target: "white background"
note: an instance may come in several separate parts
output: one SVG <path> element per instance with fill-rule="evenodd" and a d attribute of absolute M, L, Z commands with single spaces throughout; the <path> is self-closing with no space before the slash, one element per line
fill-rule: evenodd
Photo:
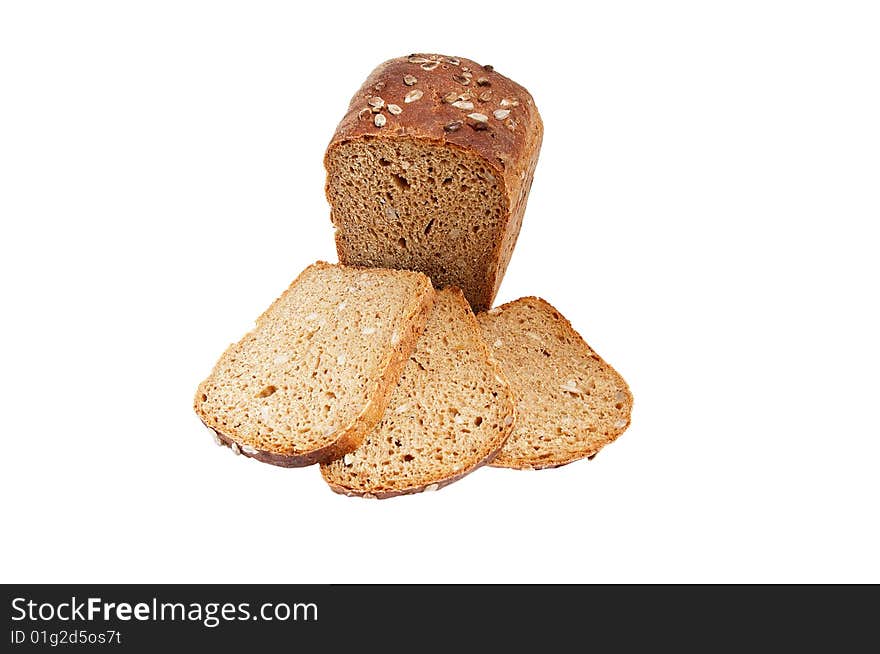
<path fill-rule="evenodd" d="M 880 582 L 878 374 L 878 221 L 880 217 L 880 22 L 875 2 L 583 2 L 577 12 L 551 2 L 467 4 L 357 2 L 344 9 L 332 3 L 176 2 L 5 2 L 0 9 L 0 194 L 3 317 L 0 582 Z M 556 305 L 630 384 L 636 397 L 632 428 L 594 460 L 540 473 L 485 468 L 440 492 L 379 502 L 337 497 L 324 485 L 316 468 L 288 470 L 259 464 L 217 448 L 190 408 L 194 389 L 229 342 L 237 340 L 301 269 L 317 259 L 335 260 L 321 161 L 326 144 L 358 84 L 381 60 L 414 51 L 442 52 L 487 62 L 531 89 L 545 121 L 546 135 L 521 236 L 497 301 L 538 293 Z"/>

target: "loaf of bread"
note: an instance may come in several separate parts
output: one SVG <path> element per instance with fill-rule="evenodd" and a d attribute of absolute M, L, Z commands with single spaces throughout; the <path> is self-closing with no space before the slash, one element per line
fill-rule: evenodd
<path fill-rule="evenodd" d="M 269 463 L 290 468 L 335 459 L 356 448 L 381 419 L 405 362 L 424 327 L 435 294 L 428 277 L 416 272 L 361 269 L 319 262 L 307 268 L 256 321 L 256 328 L 226 350 L 207 379 L 199 385 L 195 398 L 195 410 L 200 419 L 233 451 Z"/>
<path fill-rule="evenodd" d="M 459 286 L 476 312 L 490 308 L 518 237 L 544 131 L 541 119 L 529 91 L 492 69 L 466 59 L 432 54 L 421 54 L 389 60 L 376 68 L 355 94 L 326 151 L 327 195 L 341 264 L 417 270 L 426 273 L 437 287 Z"/>
<path fill-rule="evenodd" d="M 629 426 L 633 400 L 631 393 L 624 379 L 588 345 L 558 310 L 540 298 L 525 297 L 478 315 L 483 335 L 508 378 L 516 400 L 517 421 L 513 432 L 491 465 L 522 469 L 550 468 L 595 455 L 601 448 L 613 441 Z"/>
<path fill-rule="evenodd" d="M 368 435 L 362 445 L 342 458 L 320 466 L 324 478 L 337 493 L 382 498 L 440 488 L 460 478 L 492 459 L 505 442 L 514 422 L 514 404 L 510 388 L 482 338 L 478 323 L 459 289 L 449 288 L 438 292 L 424 332 L 410 356 L 387 409 L 377 428 Z"/>

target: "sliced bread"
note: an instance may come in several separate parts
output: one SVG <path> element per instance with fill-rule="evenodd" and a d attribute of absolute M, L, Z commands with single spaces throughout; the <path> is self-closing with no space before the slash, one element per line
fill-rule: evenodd
<path fill-rule="evenodd" d="M 514 404 L 510 388 L 481 337 L 479 326 L 461 291 L 454 287 L 438 292 L 425 330 L 406 364 L 383 419 L 359 448 L 339 459 L 321 466 L 323 477 L 337 493 L 380 498 L 437 489 L 458 479 L 492 459 L 508 437 L 514 421 Z"/>
<path fill-rule="evenodd" d="M 617 438 L 629 426 L 633 397 L 624 379 L 596 353 L 590 347 L 555 308 L 541 298 L 526 297 L 477 315 L 484 337 L 508 378 L 516 400 L 517 420 L 512 434 L 491 465 L 521 469 L 532 469 L 556 467 L 596 454 L 600 449 Z"/>
<path fill-rule="evenodd" d="M 401 370 L 424 327 L 435 294 L 429 278 L 420 273 L 356 268 L 319 262 L 307 268 L 256 321 L 256 328 L 226 350 L 209 377 L 198 386 L 194 407 L 200 419 L 232 450 L 267 463 L 288 467 L 304 466 L 336 458 L 356 448 L 382 417 Z"/>

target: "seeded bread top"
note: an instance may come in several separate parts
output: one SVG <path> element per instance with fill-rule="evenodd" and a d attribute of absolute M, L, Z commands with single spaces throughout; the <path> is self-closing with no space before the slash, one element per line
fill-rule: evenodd
<path fill-rule="evenodd" d="M 508 189 L 517 189 L 525 178 L 534 152 L 540 147 L 544 127 L 531 95 L 525 88 L 500 74 L 489 65 L 481 65 L 468 59 L 432 54 L 414 54 L 384 62 L 373 71 L 352 99 L 348 111 L 341 121 L 328 148 L 328 157 L 335 144 L 359 138 L 390 138 L 409 137 L 442 143 L 475 152 L 500 173 Z"/>

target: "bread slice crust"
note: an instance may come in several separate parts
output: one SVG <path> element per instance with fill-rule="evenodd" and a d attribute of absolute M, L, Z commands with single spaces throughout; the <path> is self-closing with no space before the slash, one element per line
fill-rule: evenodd
<path fill-rule="evenodd" d="M 493 460 L 508 437 L 515 421 L 515 409 L 509 384 L 482 338 L 476 319 L 459 288 L 449 288 L 438 292 L 424 332 L 408 360 L 382 420 L 360 447 L 341 459 L 321 465 L 321 473 L 334 492 L 347 495 L 382 499 L 443 488 Z"/>
<path fill-rule="evenodd" d="M 592 458 L 605 446 L 617 439 L 630 426 L 633 401 L 632 393 L 623 378 L 593 350 L 560 312 L 544 299 L 532 296 L 519 299 L 477 315 L 485 339 L 508 378 L 517 403 L 517 423 L 505 446 L 492 462 L 492 466 L 519 469 L 537 469 L 554 468 L 585 458 Z"/>
<path fill-rule="evenodd" d="M 194 409 L 201 421 L 216 433 L 218 441 L 231 448 L 235 452 L 268 464 L 285 467 L 302 467 L 337 458 L 356 448 L 380 420 L 409 354 L 421 333 L 433 302 L 434 291 L 429 279 L 420 273 L 359 268 L 319 261 L 305 269 L 256 321 L 256 327 L 236 343 L 231 344 L 217 362 L 211 374 L 198 386 L 194 400 Z M 334 426 L 331 432 L 320 434 L 320 443 L 303 446 L 293 442 L 279 444 L 263 438 L 265 425 L 254 426 L 257 418 L 230 424 L 230 412 L 209 400 L 220 386 L 233 382 L 229 378 L 230 362 L 247 353 L 249 344 L 261 343 L 261 331 L 283 308 L 290 314 L 280 319 L 298 320 L 316 315 L 308 304 L 291 311 L 291 295 L 306 278 L 334 269 L 356 281 L 361 278 L 376 281 L 396 279 L 409 287 L 399 293 L 407 299 L 396 306 L 397 314 L 388 317 L 395 320 L 389 340 L 382 345 L 383 352 L 367 383 L 365 395 L 368 399 L 357 406 L 356 414 Z M 239 400 L 251 411 L 258 414 L 262 411 L 259 401 L 265 393 L 261 392 Z M 272 395 L 286 390 L 265 382 Z M 289 359 L 279 363 L 283 356 L 272 362 L 282 366 L 290 363 Z M 356 399 L 341 397 L 336 400 L 339 404 Z M 396 277 L 402 274 L 417 276 L 406 278 Z M 281 419 L 276 425 L 281 428 Z"/>

